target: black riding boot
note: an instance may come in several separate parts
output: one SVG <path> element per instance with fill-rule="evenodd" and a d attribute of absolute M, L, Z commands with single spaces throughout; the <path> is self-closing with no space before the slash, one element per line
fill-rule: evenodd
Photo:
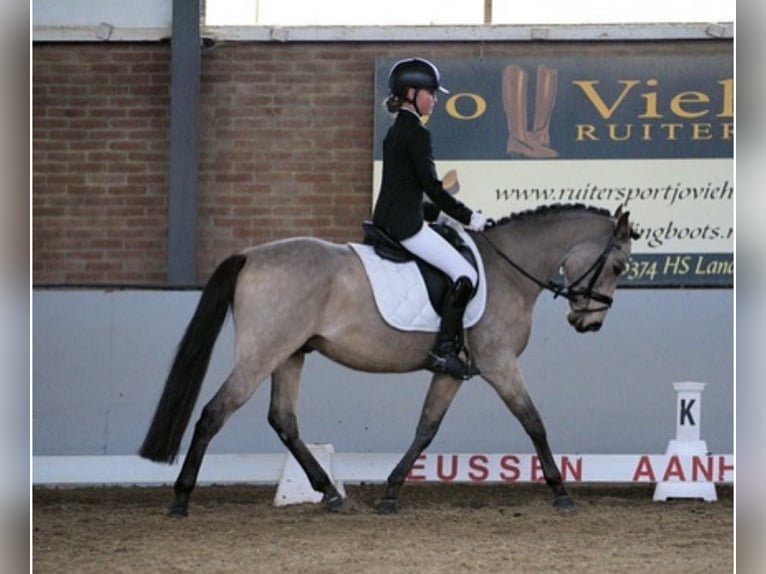
<path fill-rule="evenodd" d="M 446 373 L 458 379 L 467 379 L 479 372 L 467 364 L 460 356 L 463 346 L 463 318 L 473 287 L 470 280 L 463 275 L 455 282 L 447 295 L 443 307 L 440 328 L 435 346 L 429 354 L 429 370 L 438 373 Z"/>

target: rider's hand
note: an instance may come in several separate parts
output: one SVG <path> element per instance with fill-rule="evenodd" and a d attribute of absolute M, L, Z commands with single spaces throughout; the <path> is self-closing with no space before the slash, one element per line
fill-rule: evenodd
<path fill-rule="evenodd" d="M 458 193 L 460 189 L 460 185 L 457 176 L 456 170 L 453 169 L 447 172 L 443 178 L 442 183 L 444 189 L 450 194 L 454 196 Z"/>
<path fill-rule="evenodd" d="M 479 232 L 484 230 L 487 226 L 490 220 L 480 211 L 474 211 L 471 216 L 470 222 L 468 226 L 471 230 Z"/>

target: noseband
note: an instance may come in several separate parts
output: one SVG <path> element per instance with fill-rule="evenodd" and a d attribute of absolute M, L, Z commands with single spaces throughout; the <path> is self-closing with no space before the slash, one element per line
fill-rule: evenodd
<path fill-rule="evenodd" d="M 609 309 L 614 301 L 612 297 L 596 291 L 594 289 L 595 284 L 602 273 L 609 255 L 613 249 L 621 249 L 614 241 L 614 237 L 610 237 L 609 241 L 599 256 L 587 270 L 567 287 L 563 287 L 567 292 L 565 296 L 570 301 L 579 296 L 584 297 L 603 304 L 605 306 L 595 309 L 589 309 L 588 312 L 597 312 Z M 578 287 L 590 273 L 593 273 L 585 288 Z"/>
<path fill-rule="evenodd" d="M 614 301 L 612 297 L 594 290 L 595 285 L 605 266 L 610 252 L 614 249 L 621 250 L 620 246 L 615 242 L 614 237 L 610 238 L 600 255 L 594 261 L 580 276 L 569 285 L 563 285 L 551 280 L 545 282 L 540 280 L 532 275 L 511 259 L 496 246 L 484 233 L 480 232 L 479 234 L 499 256 L 524 276 L 542 288 L 552 292 L 555 298 L 561 296 L 572 302 L 582 297 L 602 303 L 603 307 L 583 310 L 583 312 L 592 313 L 603 311 L 609 309 Z M 590 273 L 592 275 L 586 286 L 581 286 Z"/>

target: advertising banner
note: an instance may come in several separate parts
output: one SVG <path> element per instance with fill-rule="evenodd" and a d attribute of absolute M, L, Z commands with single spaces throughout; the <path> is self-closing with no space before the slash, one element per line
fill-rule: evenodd
<path fill-rule="evenodd" d="M 622 286 L 651 287 L 733 287 L 734 187 L 733 177 L 734 105 L 733 58 L 729 55 L 697 57 L 693 54 L 658 57 L 628 54 L 616 56 L 580 56 L 545 58 L 504 58 L 434 61 L 450 94 L 440 94 L 433 115 L 423 119 L 432 135 L 434 157 L 440 176 L 454 168 L 459 176 L 461 201 L 495 219 L 542 205 L 578 203 L 615 210 L 620 204 L 629 210 L 640 239 L 634 242 L 632 262 L 622 281 Z M 375 127 L 373 200 L 379 189 L 382 164 L 382 141 L 394 117 L 385 110 L 388 74 L 397 58 L 376 61 Z"/>

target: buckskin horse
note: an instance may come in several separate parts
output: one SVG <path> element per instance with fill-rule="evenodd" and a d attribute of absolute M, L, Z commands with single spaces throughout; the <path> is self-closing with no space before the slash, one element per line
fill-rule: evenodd
<path fill-rule="evenodd" d="M 423 369 L 436 334 L 429 332 L 407 332 L 390 327 L 377 311 L 370 285 L 360 260 L 349 246 L 306 237 L 281 240 L 250 248 L 224 259 L 209 279 L 179 346 L 152 421 L 138 454 L 155 462 L 174 462 L 201 388 L 216 339 L 230 308 L 234 316 L 236 362 L 231 373 L 202 411 L 174 487 L 175 497 L 168 510 L 171 515 L 184 516 L 209 442 L 238 408 L 248 401 L 264 379 L 271 375 L 271 399 L 267 420 L 303 469 L 328 510 L 341 510 L 345 501 L 300 436 L 295 407 L 305 353 L 316 351 L 338 363 L 359 371 L 401 373 Z M 634 233 L 627 213 L 619 207 L 614 214 L 597 207 L 557 204 L 519 213 L 502 219 L 481 233 L 469 232 L 479 249 L 486 273 L 486 309 L 480 320 L 465 333 L 465 341 L 481 377 L 492 386 L 529 435 L 541 463 L 545 480 L 554 493 L 554 506 L 563 512 L 576 509 L 553 458 L 543 421 L 526 388 L 517 361 L 528 343 L 535 302 L 544 289 L 569 300 L 568 323 L 579 332 L 597 331 L 605 319 L 621 274 L 628 267 Z M 380 513 L 397 513 L 399 492 L 414 462 L 432 441 L 462 382 L 445 374 L 433 375 L 411 445 L 388 477 L 386 490 L 377 507 Z M 560 269 L 564 282 L 554 281 Z"/>

